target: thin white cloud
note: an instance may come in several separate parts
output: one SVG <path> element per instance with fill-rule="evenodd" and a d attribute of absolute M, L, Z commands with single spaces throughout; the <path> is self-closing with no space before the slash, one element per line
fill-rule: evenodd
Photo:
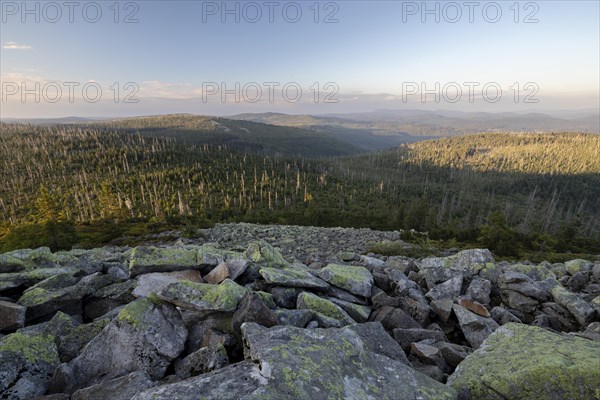
<path fill-rule="evenodd" d="M 16 42 L 12 41 L 8 41 L 3 45 L 3 49 L 16 50 L 25 50 L 32 49 L 32 46 L 28 45 L 20 44 Z"/>

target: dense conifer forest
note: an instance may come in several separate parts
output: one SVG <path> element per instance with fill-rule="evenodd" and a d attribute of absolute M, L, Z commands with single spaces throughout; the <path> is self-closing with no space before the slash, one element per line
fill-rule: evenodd
<path fill-rule="evenodd" d="M 557 253 L 600 253 L 600 135 L 576 133 L 487 133 L 413 143 L 377 153 L 363 153 L 351 144 L 310 130 L 207 117 L 164 116 L 67 125 L 2 124 L 0 136 L 0 245 L 2 252 L 17 247 L 48 245 L 54 248 L 69 248 L 73 245 L 94 246 L 122 236 L 135 235 L 176 228 L 192 233 L 196 228 L 218 222 L 238 221 L 325 226 L 368 227 L 381 230 L 412 229 L 427 233 L 426 239 L 445 246 L 486 246 L 502 257 L 558 258 Z"/>

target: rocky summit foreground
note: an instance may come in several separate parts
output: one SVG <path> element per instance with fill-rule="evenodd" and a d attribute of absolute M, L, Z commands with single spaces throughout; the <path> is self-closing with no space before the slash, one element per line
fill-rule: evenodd
<path fill-rule="evenodd" d="M 362 230 L 262 226 L 234 224 L 218 226 L 204 233 L 205 240 L 180 240 L 173 244 L 118 247 L 52 253 L 46 248 L 14 251 L 0 255 L 0 399 L 134 399 L 138 400 L 207 399 L 590 399 L 600 398 L 600 265 L 577 259 L 563 264 L 497 263 L 488 250 L 467 250 L 447 256 L 418 259 L 364 254 L 366 240 L 395 239 L 394 234 Z"/>

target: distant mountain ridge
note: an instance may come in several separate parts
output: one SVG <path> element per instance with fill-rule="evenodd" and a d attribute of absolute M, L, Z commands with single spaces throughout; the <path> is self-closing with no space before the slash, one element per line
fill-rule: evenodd
<path fill-rule="evenodd" d="M 371 112 L 342 114 L 312 115 L 290 115 L 278 113 L 246 114 L 235 115 L 230 118 L 277 125 L 301 127 L 329 133 L 338 138 L 343 138 L 362 147 L 376 150 L 404 143 L 410 143 L 429 138 L 491 132 L 569 132 L 600 133 L 600 114 L 596 112 L 582 112 L 574 115 L 559 117 L 541 113 L 529 113 L 523 114 L 507 113 L 464 112 L 443 110 L 437 111 L 411 110 L 379 110 Z"/>

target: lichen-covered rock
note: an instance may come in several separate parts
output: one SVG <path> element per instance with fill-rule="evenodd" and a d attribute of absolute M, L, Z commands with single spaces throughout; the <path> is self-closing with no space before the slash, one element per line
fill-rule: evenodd
<path fill-rule="evenodd" d="M 159 292 L 157 296 L 162 299 L 185 309 L 201 312 L 231 312 L 235 311 L 241 299 L 248 290 L 228 278 L 218 285 L 214 285 L 202 283 L 196 283 L 188 281 L 180 281 L 170 284 Z"/>
<path fill-rule="evenodd" d="M 474 249 L 462 251 L 452 256 L 446 257 L 432 257 L 423 259 L 420 263 L 419 267 L 419 271 L 425 275 L 429 288 L 433 288 L 437 284 L 453 278 L 458 275 L 461 275 L 468 280 L 477 275 L 482 278 L 494 281 L 494 276 L 498 273 L 493 256 L 489 250 L 485 249 Z"/>
<path fill-rule="evenodd" d="M 131 400 L 173 400 L 177 399 L 224 400 L 238 400 L 253 399 L 252 394 L 261 386 L 267 383 L 267 379 L 262 376 L 258 365 L 250 361 L 243 361 L 215 371 L 174 383 L 160 386 L 139 393 Z"/>
<path fill-rule="evenodd" d="M 129 400 L 138 393 L 144 390 L 155 386 L 155 384 L 148 374 L 142 371 L 136 371 L 129 374 L 76 391 L 71 398 L 71 400 L 103 400 L 107 399 L 114 400 Z"/>
<path fill-rule="evenodd" d="M 578 399 L 585 400 L 595 398 L 600 388 L 600 346 L 597 342 L 572 336 L 555 334 L 540 328 L 520 324 L 510 323 L 501 327 L 488 337 L 480 348 L 464 360 L 449 379 L 448 384 L 457 390 L 462 398 L 487 400 L 506 399 Z"/>
<path fill-rule="evenodd" d="M 327 266 L 318 270 L 314 271 L 314 274 L 323 280 L 337 287 L 345 290 L 355 295 L 367 298 L 371 296 L 371 292 L 374 282 L 372 274 L 364 267 L 337 264 L 328 264 Z"/>
<path fill-rule="evenodd" d="M 0 332 L 4 332 L 13 331 L 24 326 L 25 322 L 26 312 L 26 308 L 20 305 L 0 300 Z"/>
<path fill-rule="evenodd" d="M 174 365 L 176 375 L 181 379 L 185 379 L 212 371 L 229 365 L 229 361 L 226 349 L 222 344 L 216 344 L 216 345 L 204 347 L 190 354 L 182 360 L 177 360 Z"/>
<path fill-rule="evenodd" d="M 259 295 L 254 292 L 249 291 L 244 295 L 240 301 L 237 309 L 234 313 L 232 319 L 232 326 L 234 333 L 238 333 L 242 324 L 246 322 L 254 322 L 267 327 L 275 326 L 278 322 L 277 316 L 273 312 L 262 300 Z"/>
<path fill-rule="evenodd" d="M 149 246 L 137 246 L 131 253 L 129 267 L 129 273 L 132 278 L 138 275 L 153 272 L 168 272 L 192 269 L 198 265 L 197 251 L 193 250 L 189 250 L 168 248 L 161 248 Z"/>
<path fill-rule="evenodd" d="M 576 260 L 572 260 L 565 262 L 565 268 L 569 275 L 573 276 L 578 273 L 582 271 L 587 271 L 592 269 L 594 264 L 586 260 L 578 259 L 574 259 Z"/>
<path fill-rule="evenodd" d="M 136 277 L 137 284 L 132 294 L 137 297 L 147 297 L 152 293 L 157 293 L 165 287 L 172 283 L 182 280 L 186 280 L 197 283 L 202 282 L 202 280 L 200 272 L 195 270 L 185 270 L 181 271 L 156 273 L 151 273 L 140 275 Z"/>
<path fill-rule="evenodd" d="M 370 317 L 371 320 L 380 322 L 386 329 L 391 330 L 398 328 L 416 328 L 414 329 L 422 328 L 422 326 L 401 309 L 389 306 L 385 306 L 374 312 Z"/>
<path fill-rule="evenodd" d="M 350 325 L 347 327 L 359 335 L 364 345 L 368 350 L 400 362 L 406 365 L 410 366 L 411 364 L 400 345 L 388 334 L 381 323 L 377 322 L 369 322 L 358 324 Z"/>
<path fill-rule="evenodd" d="M 14 256 L 10 254 L 0 254 L 0 273 L 8 273 L 19 272 L 24 270 L 28 267 L 23 260 Z"/>
<path fill-rule="evenodd" d="M 456 395 L 453 390 L 444 386 L 417 372 L 405 364 L 372 351 L 352 328 L 304 330 L 288 326 L 276 327 L 267 329 L 251 323 L 241 326 L 247 348 L 246 353 L 249 358 L 260 365 L 260 373 L 266 382 L 258 387 L 252 394 L 241 398 L 254 399 L 341 399 L 416 399 L 420 398 L 435 399 L 454 399 Z"/>
<path fill-rule="evenodd" d="M 514 291 L 533 299 L 540 301 L 545 301 L 550 297 L 546 288 L 542 284 L 535 281 L 527 275 L 523 273 L 513 271 L 509 271 L 501 274 L 498 279 L 498 285 L 501 291 L 508 290 Z"/>
<path fill-rule="evenodd" d="M 561 305 L 570 311 L 577 321 L 583 326 L 585 326 L 593 320 L 596 314 L 596 310 L 576 294 L 568 291 L 560 285 L 557 285 L 551 289 L 550 292 L 555 302 Z"/>
<path fill-rule="evenodd" d="M 264 263 L 267 267 L 285 266 L 289 264 L 285 259 L 279 250 L 275 249 L 271 244 L 263 240 L 251 242 L 243 255 L 256 263 Z"/>
<path fill-rule="evenodd" d="M 69 361 L 77 356 L 83 347 L 103 330 L 105 326 L 109 324 L 110 320 L 106 319 L 102 319 L 89 323 L 80 325 L 76 327 L 61 340 L 58 349 L 62 362 Z"/>
<path fill-rule="evenodd" d="M 135 288 L 137 283 L 135 280 L 128 280 L 128 281 L 116 283 L 105 287 L 93 293 L 86 298 L 84 309 L 84 315 L 86 319 L 91 320 L 98 318 L 112 310 L 120 306 L 136 300 L 132 292 Z"/>
<path fill-rule="evenodd" d="M 357 304 L 339 299 L 334 297 L 327 297 L 328 300 L 339 306 L 351 316 L 356 322 L 362 323 L 367 322 L 373 309 L 369 306 Z"/>
<path fill-rule="evenodd" d="M 494 330 L 498 328 L 498 324 L 491 318 L 478 315 L 455 303 L 453 310 L 459 322 L 459 325 L 465 337 L 469 342 L 473 348 L 479 348 L 483 342 Z"/>
<path fill-rule="evenodd" d="M 400 345 L 403 350 L 408 352 L 411 348 L 411 344 L 425 340 L 430 340 L 433 342 L 443 342 L 448 341 L 443 332 L 437 330 L 416 328 L 405 329 L 401 328 L 393 329 L 394 340 Z"/>
<path fill-rule="evenodd" d="M 35 320 L 46 317 L 60 311 L 70 314 L 83 314 L 83 298 L 110 284 L 113 280 L 108 276 L 100 273 L 96 273 L 83 278 L 76 284 L 66 288 L 54 290 L 46 290 L 41 287 L 35 288 L 24 293 L 19 300 L 19 304 L 27 307 L 26 316 L 27 321 Z"/>
<path fill-rule="evenodd" d="M 55 368 L 60 362 L 56 348 L 54 336 L 37 334 L 29 335 L 18 333 L 14 333 L 0 339 L 0 398 L 15 400 L 26 399 L 45 394 Z"/>
<path fill-rule="evenodd" d="M 145 371 L 154 380 L 162 379 L 171 362 L 183 351 L 187 337 L 187 331 L 179 313 L 172 305 L 144 298 L 128 304 L 110 324 L 85 346 L 79 356 L 66 364 L 62 364 L 56 369 L 50 388 L 52 393 L 63 392 L 68 393 L 139 370 Z"/>
<path fill-rule="evenodd" d="M 80 322 L 71 316 L 59 311 L 48 321 L 33 325 L 30 325 L 20 329 L 17 332 L 29 335 L 50 335 L 55 337 L 55 342 L 58 346 L 64 338 L 80 325 Z"/>
<path fill-rule="evenodd" d="M 304 288 L 323 290 L 327 290 L 329 286 L 326 282 L 314 276 L 306 269 L 294 266 L 283 268 L 276 268 L 264 267 L 260 269 L 260 273 L 267 283 L 274 285 L 287 287 Z"/>
<path fill-rule="evenodd" d="M 233 251 L 225 250 L 218 248 L 215 244 L 207 243 L 200 246 L 197 250 L 197 259 L 199 267 L 215 267 L 222 262 L 228 260 L 233 259 L 233 260 L 242 258 L 242 254 Z"/>
<path fill-rule="evenodd" d="M 426 297 L 432 300 L 454 299 L 458 297 L 461 293 L 462 286 L 463 282 L 463 278 L 461 274 L 460 274 L 450 279 L 437 285 L 432 288 L 427 292 Z"/>
<path fill-rule="evenodd" d="M 22 287 L 29 287 L 35 284 L 58 274 L 74 272 L 75 268 L 65 267 L 63 268 L 42 268 L 19 272 L 0 274 L 0 294 L 9 290 Z"/>
<path fill-rule="evenodd" d="M 313 317 L 313 311 L 305 309 L 296 310 L 278 309 L 274 311 L 274 313 L 278 319 L 278 325 L 291 325 L 300 328 L 306 327 Z"/>
<path fill-rule="evenodd" d="M 298 296 L 297 303 L 297 309 L 307 309 L 315 311 L 328 317 L 333 318 L 345 324 L 353 324 L 356 322 L 340 307 L 330 301 L 308 292 L 303 292 Z"/>
<path fill-rule="evenodd" d="M 466 290 L 465 294 L 474 300 L 485 305 L 490 302 L 490 298 L 491 290 L 492 286 L 490 281 L 486 279 L 478 278 L 474 278 Z"/>
<path fill-rule="evenodd" d="M 232 280 L 236 279 L 245 272 L 248 265 L 248 261 L 244 259 L 235 259 L 221 262 L 211 271 L 203 279 L 208 283 L 215 284 L 219 284 L 224 280 L 228 278 Z"/>

